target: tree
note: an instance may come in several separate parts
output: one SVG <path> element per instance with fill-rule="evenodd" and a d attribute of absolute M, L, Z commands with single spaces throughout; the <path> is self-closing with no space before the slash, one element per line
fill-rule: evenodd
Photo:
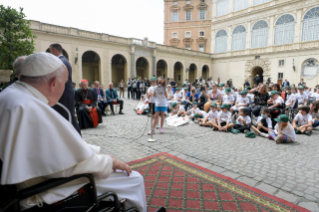
<path fill-rule="evenodd" d="M 23 8 L 20 8 L 18 12 L 15 8 L 0 6 L 0 69 L 5 70 L 9 69 L 9 71 L 13 69 L 12 65 L 14 60 L 19 56 L 28 55 L 33 53 L 35 49 L 34 44 L 34 40 L 36 36 L 32 34 L 29 25 L 30 22 L 23 19 L 27 16 L 23 13 Z"/>

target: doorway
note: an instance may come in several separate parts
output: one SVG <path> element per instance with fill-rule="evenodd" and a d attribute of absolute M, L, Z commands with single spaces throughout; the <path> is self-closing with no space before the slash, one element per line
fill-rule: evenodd
<path fill-rule="evenodd" d="M 251 82 L 252 88 L 254 84 L 254 80 L 255 76 L 256 76 L 258 75 L 260 79 L 259 83 L 260 82 L 262 83 L 264 82 L 263 75 L 263 69 L 260 67 L 254 67 L 252 71 L 251 78 Z"/>

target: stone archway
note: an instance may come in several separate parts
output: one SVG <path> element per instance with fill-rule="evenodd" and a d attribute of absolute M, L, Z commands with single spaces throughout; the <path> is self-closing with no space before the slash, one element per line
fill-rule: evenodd
<path fill-rule="evenodd" d="M 174 65 L 174 80 L 178 83 L 176 84 L 181 85 L 183 82 L 183 66 L 181 62 L 176 62 Z"/>
<path fill-rule="evenodd" d="M 193 83 L 197 77 L 197 67 L 196 65 L 192 63 L 189 68 L 188 79 L 190 83 Z"/>
<path fill-rule="evenodd" d="M 209 67 L 206 65 L 205 64 L 202 68 L 202 75 L 201 75 L 204 80 L 205 78 L 205 82 L 209 76 Z"/>
<path fill-rule="evenodd" d="M 115 87 L 118 87 L 121 80 L 123 80 L 125 83 L 127 80 L 127 62 L 124 56 L 119 54 L 117 54 L 113 56 L 111 61 L 112 63 L 112 81 Z"/>
<path fill-rule="evenodd" d="M 91 83 L 92 83 L 97 80 L 97 81 L 101 81 L 101 61 L 100 57 L 96 52 L 92 51 L 86 51 L 82 56 L 82 74 L 83 78 L 88 80 L 90 84 Z"/>
<path fill-rule="evenodd" d="M 248 79 L 253 79 L 253 78 L 257 72 L 260 73 L 260 69 L 263 71 L 262 72 L 260 76 L 260 78 L 264 81 L 260 81 L 264 83 L 265 83 L 270 76 L 271 67 L 271 63 L 269 59 L 256 59 L 252 60 L 248 60 L 246 63 L 245 74 L 245 79 L 250 78 Z M 252 80 L 251 83 L 253 82 Z M 259 69 L 257 68 L 261 68 Z"/>
<path fill-rule="evenodd" d="M 142 79 L 146 78 L 150 78 L 148 77 L 149 69 L 149 65 L 148 60 L 143 57 L 141 57 L 137 59 L 136 64 L 136 77 L 141 77 Z"/>
<path fill-rule="evenodd" d="M 159 77 L 163 77 L 164 79 L 168 77 L 167 70 L 167 65 L 166 61 L 162 60 L 159 60 L 157 63 L 157 67 L 156 71 L 157 70 L 156 74 L 158 74 L 155 76 Z"/>
<path fill-rule="evenodd" d="M 260 82 L 263 82 L 263 69 L 261 67 L 257 66 L 252 69 L 251 79 L 251 83 L 252 87 L 254 84 L 254 80 L 253 82 L 254 77 L 258 75 L 260 78 Z"/>

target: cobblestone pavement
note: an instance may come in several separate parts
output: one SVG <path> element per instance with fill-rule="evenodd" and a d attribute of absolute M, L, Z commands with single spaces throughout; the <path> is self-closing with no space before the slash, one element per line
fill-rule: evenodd
<path fill-rule="evenodd" d="M 319 144 L 319 131 L 315 130 L 311 136 L 301 135 L 297 135 L 297 141 L 293 144 L 284 144 L 276 145 L 274 142 L 267 139 L 258 137 L 253 139 L 245 138 L 244 134 L 235 135 L 230 133 L 219 132 L 215 132 L 210 128 L 199 127 L 197 124 L 190 124 L 176 128 L 168 126 L 164 126 L 165 134 L 159 134 L 157 129 L 155 136 L 156 142 L 151 143 L 146 140 L 150 137 L 147 134 L 150 128 L 150 120 L 147 116 L 137 115 L 133 110 L 136 106 L 138 102 L 124 98 L 124 111 L 125 115 L 117 115 L 104 117 L 103 123 L 96 128 L 82 131 L 83 137 L 87 142 L 101 146 L 103 153 L 111 154 L 122 160 L 127 162 L 139 159 L 161 152 L 166 152 L 188 161 L 222 174 L 299 205 L 313 211 L 319 211 L 319 156 L 318 152 Z"/>

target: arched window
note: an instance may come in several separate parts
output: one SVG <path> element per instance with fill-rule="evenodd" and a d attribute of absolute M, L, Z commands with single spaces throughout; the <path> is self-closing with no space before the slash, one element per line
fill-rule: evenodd
<path fill-rule="evenodd" d="M 224 30 L 219 30 L 216 35 L 215 46 L 215 53 L 219 53 L 226 52 L 227 50 L 227 32 Z"/>
<path fill-rule="evenodd" d="M 251 48 L 257 48 L 266 47 L 268 42 L 268 25 L 266 21 L 262 20 L 260 20 L 255 23 L 252 29 L 252 35 L 251 44 Z"/>
<path fill-rule="evenodd" d="M 227 14 L 229 11 L 229 6 L 228 8 L 229 2 L 228 0 L 217 0 L 216 7 L 216 16 L 221 16 Z"/>
<path fill-rule="evenodd" d="M 234 29 L 232 39 L 232 51 L 244 50 L 246 45 L 246 30 L 244 26 L 243 25 L 239 25 Z"/>
<path fill-rule="evenodd" d="M 316 7 L 311 9 L 305 14 L 304 19 L 303 26 L 302 41 L 306 41 L 317 40 L 319 39 L 319 7 Z"/>
<path fill-rule="evenodd" d="M 295 20 L 293 16 L 289 14 L 285 14 L 278 19 L 275 25 L 275 32 L 274 45 L 280 45 L 293 43 L 294 37 L 294 22 Z"/>
<path fill-rule="evenodd" d="M 254 0 L 253 3 L 254 6 L 257 5 L 265 3 L 271 1 L 269 0 Z"/>
<path fill-rule="evenodd" d="M 233 11 L 237 11 L 242 10 L 248 7 L 248 0 L 233 0 L 234 2 Z"/>

